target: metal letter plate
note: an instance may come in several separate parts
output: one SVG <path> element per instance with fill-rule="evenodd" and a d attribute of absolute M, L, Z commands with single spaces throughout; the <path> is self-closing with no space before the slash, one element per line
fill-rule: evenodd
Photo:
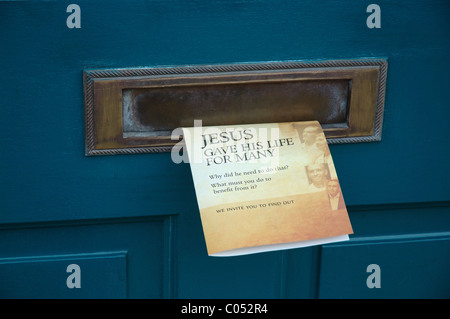
<path fill-rule="evenodd" d="M 84 70 L 86 139 L 86 155 L 128 154 L 169 151 L 178 141 L 170 140 L 171 133 L 175 128 L 193 126 L 195 120 L 202 120 L 203 126 L 319 120 L 330 143 L 346 143 L 379 141 L 381 137 L 387 65 L 386 59 L 283 62 L 148 68 Z"/>

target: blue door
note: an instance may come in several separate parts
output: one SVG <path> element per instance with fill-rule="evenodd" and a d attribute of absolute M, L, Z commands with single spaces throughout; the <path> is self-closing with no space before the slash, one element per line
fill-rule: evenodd
<path fill-rule="evenodd" d="M 377 0 L 378 10 L 367 10 L 372 1 L 199 1 L 107 1 L 0 1 L 0 91 L 0 155 L 0 298 L 450 298 L 450 179 L 448 125 L 450 119 L 448 102 L 450 59 L 450 6 L 448 0 L 393 1 Z M 382 141 L 378 142 L 335 145 L 330 146 L 355 232 L 350 241 L 316 247 L 228 258 L 208 258 L 189 165 L 172 163 L 170 153 L 86 157 L 82 74 L 84 69 L 326 59 L 349 59 L 380 56 L 389 60 Z"/>

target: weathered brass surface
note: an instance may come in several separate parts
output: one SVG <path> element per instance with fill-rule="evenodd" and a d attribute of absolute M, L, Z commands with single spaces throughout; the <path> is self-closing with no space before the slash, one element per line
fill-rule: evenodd
<path fill-rule="evenodd" d="M 366 59 L 310 62 L 291 62 L 154 68 L 99 70 L 85 70 L 84 75 L 86 132 L 86 155 L 97 155 L 170 151 L 171 147 L 178 142 L 170 139 L 171 131 L 178 127 L 194 126 L 194 120 L 202 120 L 202 126 L 319 120 L 330 143 L 342 143 L 380 141 L 381 135 L 387 62 L 383 59 Z"/>

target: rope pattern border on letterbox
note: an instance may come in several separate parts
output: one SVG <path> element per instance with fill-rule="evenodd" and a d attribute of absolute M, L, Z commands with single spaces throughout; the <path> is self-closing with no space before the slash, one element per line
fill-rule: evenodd
<path fill-rule="evenodd" d="M 381 141 L 384 109 L 387 69 L 387 60 L 383 58 L 363 58 L 365 59 L 331 60 L 317 60 L 274 62 L 242 63 L 219 65 L 192 65 L 180 66 L 123 68 L 107 69 L 85 70 L 83 75 L 85 110 L 85 127 L 86 143 L 85 147 L 86 155 L 140 154 L 144 153 L 167 152 L 171 151 L 172 146 L 161 146 L 139 147 L 99 150 L 95 149 L 95 128 L 94 109 L 95 99 L 93 86 L 96 79 L 103 79 L 123 77 L 127 78 L 134 77 L 169 75 L 203 74 L 216 73 L 244 72 L 259 71 L 265 71 L 318 68 L 358 67 L 365 66 L 379 66 L 378 90 L 377 95 L 376 109 L 374 121 L 374 133 L 370 136 L 335 138 L 327 138 L 328 144 L 355 143 Z"/>

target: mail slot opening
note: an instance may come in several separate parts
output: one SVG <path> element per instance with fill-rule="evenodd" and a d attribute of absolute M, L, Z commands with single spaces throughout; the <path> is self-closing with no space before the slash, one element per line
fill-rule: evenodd
<path fill-rule="evenodd" d="M 137 137 L 168 136 L 176 127 L 193 126 L 194 120 L 202 120 L 203 125 L 211 126 L 216 125 L 250 124 L 254 123 L 289 122 L 301 120 L 317 120 L 323 124 L 347 124 L 351 80 L 314 80 L 312 81 L 274 82 L 264 83 L 235 83 L 194 86 L 184 86 L 126 89 L 122 90 L 123 100 L 123 134 L 124 138 Z"/>

